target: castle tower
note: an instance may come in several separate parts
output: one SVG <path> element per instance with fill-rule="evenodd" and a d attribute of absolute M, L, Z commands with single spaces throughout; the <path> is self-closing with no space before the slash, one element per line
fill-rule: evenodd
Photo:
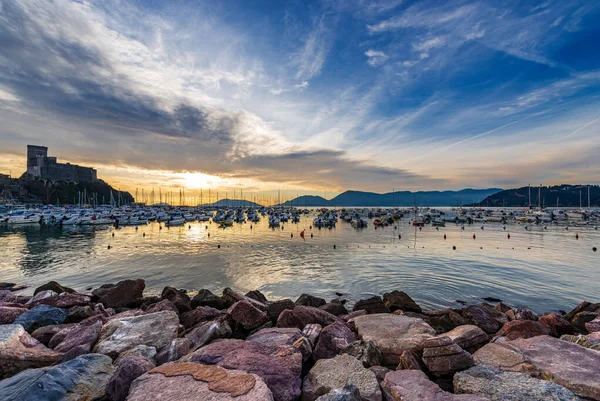
<path fill-rule="evenodd" d="M 43 146 L 27 145 L 27 174 L 28 174 L 34 177 L 42 177 L 44 168 L 46 163 L 48 148 Z"/>

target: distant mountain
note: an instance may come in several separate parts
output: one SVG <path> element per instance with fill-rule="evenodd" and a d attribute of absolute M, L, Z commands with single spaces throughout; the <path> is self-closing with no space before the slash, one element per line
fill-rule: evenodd
<path fill-rule="evenodd" d="M 262 205 L 250 201 L 234 199 L 222 199 L 216 202 L 208 204 L 202 204 L 197 206 L 223 207 L 261 207 Z"/>
<path fill-rule="evenodd" d="M 504 190 L 494 194 L 483 200 L 478 204 L 481 206 L 487 206 L 526 207 L 530 205 L 537 208 L 540 204 L 547 207 L 554 207 L 558 204 L 559 207 L 579 207 L 581 201 L 581 206 L 588 207 L 588 186 L 590 190 L 590 206 L 595 207 L 600 206 L 600 186 L 596 185 L 573 185 L 563 184 L 561 185 L 546 187 L 529 187 L 529 186 L 513 189 Z"/>
<path fill-rule="evenodd" d="M 457 191 L 420 191 L 416 192 L 404 191 L 398 191 L 381 194 L 371 192 L 355 191 L 347 191 L 330 200 L 317 196 L 302 196 L 293 200 L 281 204 L 281 206 L 295 206 L 302 207 L 306 206 L 321 207 L 381 207 L 404 206 L 412 206 L 416 203 L 417 206 L 458 206 L 466 204 L 479 203 L 484 199 L 503 190 L 498 188 L 482 189 L 471 189 L 470 188 Z"/>

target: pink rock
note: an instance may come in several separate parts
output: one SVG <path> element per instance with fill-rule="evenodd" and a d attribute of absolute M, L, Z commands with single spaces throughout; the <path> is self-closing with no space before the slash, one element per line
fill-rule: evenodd
<path fill-rule="evenodd" d="M 551 333 L 554 337 L 559 337 L 565 334 L 574 334 L 574 329 L 570 322 L 565 319 L 560 315 L 556 313 L 551 313 L 540 317 L 539 322 L 540 322 L 550 327 Z"/>
<path fill-rule="evenodd" d="M 187 330 L 199 324 L 213 319 L 224 314 L 224 312 L 220 310 L 210 307 L 204 307 L 200 306 L 189 312 L 182 314 L 180 318 L 182 323 Z"/>
<path fill-rule="evenodd" d="M 9 324 L 13 323 L 16 318 L 23 313 L 28 309 L 20 307 L 0 306 L 0 324 Z"/>
<path fill-rule="evenodd" d="M 544 335 L 549 335 L 551 331 L 549 327 L 544 324 L 537 321 L 529 320 L 514 320 L 505 324 L 499 332 L 495 335 L 498 337 L 505 337 L 510 340 L 514 340 L 518 338 L 529 338 Z"/>
<path fill-rule="evenodd" d="M 83 306 L 87 305 L 91 302 L 91 298 L 85 295 L 79 294 L 64 293 L 36 299 L 36 297 L 45 293 L 43 292 L 39 293 L 26 304 L 30 308 L 43 304 L 61 308 L 70 308 L 76 306 Z"/>
<path fill-rule="evenodd" d="M 280 346 L 293 345 L 298 339 L 302 337 L 302 334 L 298 328 L 265 328 L 251 335 L 246 338 L 247 341 L 252 341 L 267 345 L 276 346 Z"/>
<path fill-rule="evenodd" d="M 155 367 L 154 363 L 147 358 L 138 356 L 130 356 L 122 359 L 116 369 L 114 374 L 109 380 L 106 386 L 106 393 L 110 398 L 111 401 L 124 401 L 127 397 L 131 385 L 134 380 Z"/>
<path fill-rule="evenodd" d="M 585 326 L 588 331 L 592 333 L 595 332 L 600 332 L 600 316 L 589 322 L 585 323 Z"/>
<path fill-rule="evenodd" d="M 55 351 L 65 353 L 78 346 L 85 346 L 89 353 L 98 340 L 100 332 L 102 328 L 102 322 L 97 322 L 87 326 L 79 324 L 65 329 L 57 333 L 52 339 L 49 344 Z"/>
<path fill-rule="evenodd" d="M 227 312 L 235 322 L 241 325 L 244 329 L 251 330 L 259 327 L 270 321 L 265 313 L 246 300 L 237 302 L 228 309 Z"/>
<path fill-rule="evenodd" d="M 162 311 L 172 311 L 178 314 L 179 314 L 179 311 L 176 307 L 171 301 L 167 299 L 164 299 L 160 301 L 149 306 L 145 311 L 147 313 L 154 313 Z"/>
<path fill-rule="evenodd" d="M 341 319 L 327 312 L 314 307 L 304 306 L 297 306 L 292 310 L 284 310 L 280 315 L 277 321 L 277 327 L 296 327 L 301 330 L 308 324 L 318 324 L 324 327 L 330 324 L 342 322 Z"/>
<path fill-rule="evenodd" d="M 586 338 L 587 338 L 594 341 L 600 341 L 600 331 L 596 332 L 594 332 L 587 335 Z"/>
<path fill-rule="evenodd" d="M 457 395 L 443 391 L 436 383 L 430 381 L 425 374 L 419 370 L 400 370 L 387 373 L 384 380 L 381 385 L 384 395 L 385 401 L 490 401 L 486 398 L 470 395 Z"/>
<path fill-rule="evenodd" d="M 315 361 L 322 359 L 332 358 L 337 355 L 351 343 L 356 341 L 356 335 L 343 323 L 335 323 L 324 328 L 321 332 L 316 347 L 314 348 L 312 356 Z"/>
<path fill-rule="evenodd" d="M 474 325 L 461 325 L 442 335 L 452 339 L 455 343 L 468 352 L 473 353 L 489 341 L 489 335 L 480 328 Z"/>

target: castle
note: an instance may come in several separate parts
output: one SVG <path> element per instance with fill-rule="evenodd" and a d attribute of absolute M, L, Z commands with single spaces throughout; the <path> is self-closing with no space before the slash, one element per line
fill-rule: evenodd
<path fill-rule="evenodd" d="M 27 145 L 27 168 L 26 175 L 44 180 L 57 181 L 66 181 L 87 182 L 97 180 L 97 171 L 93 168 L 74 165 L 67 163 L 57 163 L 57 157 L 48 157 L 48 148 L 43 146 Z"/>

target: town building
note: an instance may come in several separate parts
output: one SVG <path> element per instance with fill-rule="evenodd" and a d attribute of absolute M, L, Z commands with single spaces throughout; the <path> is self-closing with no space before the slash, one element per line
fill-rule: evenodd
<path fill-rule="evenodd" d="M 26 175 L 44 180 L 57 181 L 89 182 L 97 180 L 97 172 L 94 168 L 80 166 L 67 163 L 58 163 L 57 158 L 48 156 L 48 148 L 44 146 L 27 145 L 27 170 Z"/>

